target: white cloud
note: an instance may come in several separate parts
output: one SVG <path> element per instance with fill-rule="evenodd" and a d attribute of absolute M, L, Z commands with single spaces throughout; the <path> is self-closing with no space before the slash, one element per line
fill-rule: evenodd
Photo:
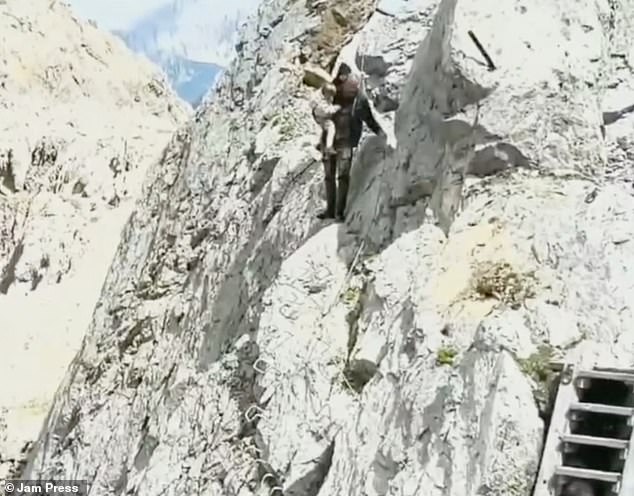
<path fill-rule="evenodd" d="M 82 18 L 95 20 L 101 28 L 109 30 L 125 30 L 131 28 L 135 22 L 162 7 L 171 4 L 177 7 L 181 4 L 188 5 L 188 10 L 208 12 L 210 16 L 220 19 L 226 16 L 233 16 L 239 11 L 252 12 L 261 0 L 65 0 L 71 7 L 75 14 Z"/>
<path fill-rule="evenodd" d="M 236 28 L 247 16 L 255 11 L 261 0 L 66 0 L 79 18 L 95 20 L 101 29 L 126 31 L 132 37 L 127 37 L 129 45 L 133 50 L 146 54 L 153 60 L 159 55 L 169 54 L 200 62 L 213 63 L 226 68 L 235 54 Z"/>
<path fill-rule="evenodd" d="M 92 19 L 96 21 L 101 28 L 111 30 L 115 29 L 124 30 L 129 28 L 138 20 L 149 13 L 167 4 L 173 3 L 171 0 L 66 0 L 77 15 L 85 19 Z"/>

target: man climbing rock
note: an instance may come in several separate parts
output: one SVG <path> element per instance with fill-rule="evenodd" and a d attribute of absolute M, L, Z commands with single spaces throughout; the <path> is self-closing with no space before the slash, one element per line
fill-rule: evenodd
<path fill-rule="evenodd" d="M 352 73 L 351 67 L 342 63 L 334 80 L 336 92 L 333 104 L 341 107 L 334 115 L 333 120 L 335 125 L 334 154 L 324 156 L 323 161 L 324 165 L 325 185 L 327 205 L 326 209 L 318 214 L 319 219 L 335 218 L 340 221 L 344 220 L 351 168 L 354 149 L 358 146 L 362 134 L 363 122 L 377 135 L 387 136 L 372 114 L 367 96 L 361 88 L 361 76 Z"/>

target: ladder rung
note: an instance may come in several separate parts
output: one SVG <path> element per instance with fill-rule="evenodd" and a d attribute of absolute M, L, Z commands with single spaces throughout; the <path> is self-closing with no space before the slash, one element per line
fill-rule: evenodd
<path fill-rule="evenodd" d="M 565 434 L 560 437 L 562 442 L 569 443 L 604 447 L 618 449 L 625 449 L 629 446 L 629 441 L 625 440 L 610 438 L 571 434 Z"/>
<path fill-rule="evenodd" d="M 593 368 L 593 371 L 606 372 L 613 372 L 630 374 L 634 374 L 634 369 L 633 369 L 606 367 L 597 366 Z M 561 372 L 567 364 L 561 361 L 550 361 L 548 364 L 549 369 L 555 372 Z"/>
<path fill-rule="evenodd" d="M 561 372 L 564 368 L 565 364 L 564 362 L 554 361 L 550 361 L 548 365 L 549 369 L 555 372 Z"/>
<path fill-rule="evenodd" d="M 634 374 L 634 369 L 621 369 L 617 368 L 601 367 L 594 367 L 595 372 L 596 371 L 605 372 L 613 372 L 629 374 Z"/>
<path fill-rule="evenodd" d="M 616 415 L 630 417 L 634 415 L 634 408 L 608 405 L 603 404 L 580 402 L 576 402 L 570 404 L 570 410 L 594 413 L 599 413 Z"/>
<path fill-rule="evenodd" d="M 620 482 L 620 474 L 617 472 L 609 472 L 589 469 L 564 466 L 558 466 L 555 470 L 555 475 L 573 477 L 581 479 L 586 479 L 603 481 L 613 483 Z"/>
<path fill-rule="evenodd" d="M 586 370 L 584 371 L 579 371 L 576 375 L 577 378 L 602 379 L 607 380 L 618 381 L 626 383 L 634 383 L 634 374 L 593 370 Z"/>

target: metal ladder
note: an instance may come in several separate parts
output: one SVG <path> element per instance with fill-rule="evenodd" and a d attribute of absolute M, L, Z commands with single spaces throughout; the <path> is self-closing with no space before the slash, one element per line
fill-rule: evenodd
<path fill-rule="evenodd" d="M 590 381 L 600 379 L 623 382 L 629 386 L 631 391 L 634 386 L 634 370 L 599 369 L 575 371 L 571 363 L 553 367 L 562 369 L 561 379 L 554 406 L 544 448 L 538 476 L 533 496 L 559 496 L 561 486 L 566 478 L 572 478 L 608 482 L 611 486 L 613 496 L 634 496 L 634 448 L 634 428 L 629 440 L 573 434 L 570 431 L 570 421 L 588 413 L 598 413 L 627 418 L 628 425 L 632 426 L 634 419 L 634 408 L 595 403 L 579 402 L 579 389 L 587 388 Z M 568 448 L 581 445 L 611 448 L 620 451 L 620 459 L 625 461 L 621 472 L 604 471 L 563 465 L 563 454 Z"/>

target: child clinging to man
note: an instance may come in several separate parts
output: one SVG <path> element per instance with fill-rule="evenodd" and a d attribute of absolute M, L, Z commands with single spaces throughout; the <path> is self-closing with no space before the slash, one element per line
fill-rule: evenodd
<path fill-rule="evenodd" d="M 341 106 L 332 104 L 336 94 L 336 88 L 334 84 L 327 82 L 322 86 L 321 91 L 322 98 L 317 100 L 313 105 L 312 113 L 315 120 L 322 127 L 322 133 L 319 148 L 325 158 L 336 153 L 333 147 L 336 129 L 333 119 L 334 115 L 339 111 Z"/>

